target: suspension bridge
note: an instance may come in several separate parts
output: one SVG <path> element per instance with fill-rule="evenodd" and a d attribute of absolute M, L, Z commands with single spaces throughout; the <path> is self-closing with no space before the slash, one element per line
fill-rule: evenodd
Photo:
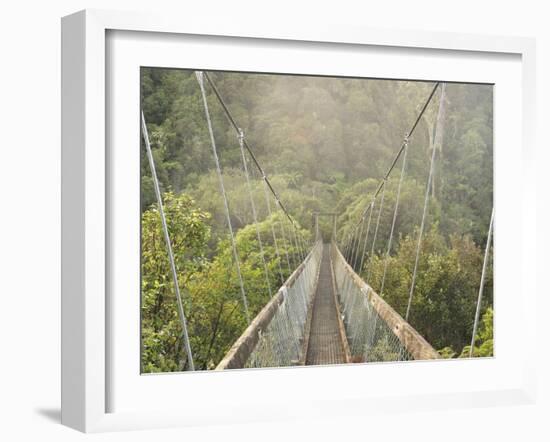
<path fill-rule="evenodd" d="M 434 138 L 441 137 L 439 122 L 444 111 L 445 83 L 435 83 L 385 174 L 358 219 L 337 238 L 337 213 L 313 213 L 314 225 L 313 240 L 307 240 L 297 222 L 284 205 L 212 79 L 206 72 L 197 71 L 196 76 L 200 91 L 230 239 L 234 263 L 239 283 L 242 305 L 248 325 L 217 366 L 216 371 L 226 369 L 338 364 L 368 362 L 439 359 L 439 354 L 408 321 L 414 294 L 431 185 L 434 173 L 435 147 L 431 155 L 414 259 L 406 313 L 403 318 L 384 299 L 385 282 L 399 208 L 401 188 L 406 171 L 407 155 L 410 141 L 426 109 L 439 89 L 440 99 Z M 256 236 L 270 299 L 255 317 L 250 317 L 247 293 L 240 265 L 240 259 L 222 170 L 206 93 L 207 85 L 211 88 L 236 135 L 240 149 Z M 141 115 L 142 132 L 153 179 L 178 308 L 183 334 L 183 343 L 190 370 L 194 370 L 193 358 L 184 306 L 160 189 L 143 111 Z M 375 244 L 380 231 L 381 216 L 388 179 L 400 160 L 401 167 L 387 246 L 383 254 L 383 274 L 378 294 L 369 283 L 372 259 L 375 255 Z M 264 250 L 266 242 L 259 229 L 259 210 L 252 191 L 252 179 L 254 170 L 263 184 L 267 215 L 277 210 L 284 215 L 278 225 L 271 225 L 271 240 L 278 259 L 280 286 L 272 290 Z M 494 220 L 494 209 L 489 224 L 472 334 L 472 351 L 479 319 Z M 319 218 L 329 216 L 333 222 L 329 240 L 324 241 L 319 230 Z M 298 253 L 291 259 L 281 244 L 291 244 Z M 291 275 L 284 280 L 282 268 L 285 258 Z"/>

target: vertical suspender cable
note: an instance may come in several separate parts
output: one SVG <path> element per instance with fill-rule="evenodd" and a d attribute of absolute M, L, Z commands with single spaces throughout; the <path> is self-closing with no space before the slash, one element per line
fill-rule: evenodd
<path fill-rule="evenodd" d="M 387 179 L 384 179 L 382 187 L 382 193 L 378 215 L 376 223 L 375 228 L 372 244 L 371 253 L 369 257 L 368 267 L 366 280 L 367 284 L 369 281 L 372 269 L 372 260 L 374 255 L 376 243 L 377 236 L 380 222 L 382 210 L 383 210 L 384 200 L 386 188 Z"/>
<path fill-rule="evenodd" d="M 300 239 L 296 231 L 296 227 L 293 225 L 290 226 L 290 231 L 289 235 L 293 240 L 294 246 L 296 250 L 294 257 L 297 258 L 296 268 L 298 267 L 301 262 L 303 262 L 304 258 L 302 257 L 301 250 L 302 246 L 301 245 Z"/>
<path fill-rule="evenodd" d="M 290 263 L 289 249 L 290 247 L 290 237 L 287 242 L 286 236 L 286 232 L 284 226 L 284 219 L 280 219 L 280 229 L 286 258 L 289 274 L 289 276 L 292 272 L 292 267 Z"/>
<path fill-rule="evenodd" d="M 315 243 L 319 238 L 320 236 L 319 227 L 318 216 L 316 213 L 314 220 L 315 236 L 314 236 L 312 241 Z"/>
<path fill-rule="evenodd" d="M 387 271 L 388 261 L 391 250 L 392 242 L 393 235 L 395 227 L 399 204 L 401 189 L 405 171 L 407 155 L 407 151 L 408 141 L 407 136 L 403 143 L 405 147 L 403 155 L 403 159 L 400 177 L 397 190 L 396 200 L 392 222 L 385 259 L 380 291 L 380 296 L 382 296 L 385 284 L 385 280 Z"/>
<path fill-rule="evenodd" d="M 264 171 L 246 140 L 247 139 L 243 139 L 243 145 L 249 153 L 250 157 L 262 176 L 263 179 L 268 191 L 272 193 L 277 203 L 292 225 L 294 225 L 294 221 L 283 204 Z M 230 124 L 238 134 L 240 129 L 230 112 L 226 104 L 216 86 L 210 77 L 207 72 L 201 72 L 201 79 L 203 75 L 204 77 L 210 85 Z"/>
<path fill-rule="evenodd" d="M 349 233 L 347 229 L 344 229 L 342 235 L 342 245 L 341 250 L 342 254 L 344 257 L 345 259 L 349 238 Z"/>
<path fill-rule="evenodd" d="M 354 247 L 356 240 L 357 235 L 358 225 L 354 225 L 356 226 L 353 226 L 353 232 L 351 236 L 351 239 L 346 257 L 346 262 L 350 263 L 354 248 Z"/>
<path fill-rule="evenodd" d="M 349 262 L 349 255 L 350 257 L 353 242 L 355 239 L 355 232 L 356 226 L 352 226 L 350 230 L 349 237 L 344 256 L 347 262 Z"/>
<path fill-rule="evenodd" d="M 368 242 L 368 238 L 370 230 L 372 215 L 374 209 L 374 205 L 375 201 L 373 199 L 367 209 L 369 212 L 369 216 L 367 224 L 367 228 L 364 241 L 363 248 L 361 256 L 361 260 L 360 265 L 358 271 L 359 275 L 362 271 Z M 366 216 L 366 214 L 363 215 Z"/>
<path fill-rule="evenodd" d="M 405 319 L 407 322 L 409 317 L 416 280 L 419 257 L 422 241 L 422 239 L 430 193 L 431 184 L 433 177 L 436 150 L 436 146 L 434 142 L 431 158 L 428 179 L 425 194 L 423 211 L 420 228 L 419 232 L 415 259 L 410 290 Z M 444 97 L 445 84 L 442 84 L 441 91 L 440 102 L 438 112 L 438 121 L 441 114 L 444 103 L 445 95 Z"/>
<path fill-rule="evenodd" d="M 385 185 L 386 181 L 389 177 L 393 169 L 397 163 L 406 146 L 402 143 L 401 147 L 396 154 L 390 166 L 383 177 L 373 195 L 372 200 L 375 200 L 378 195 L 382 189 Z M 410 138 L 413 134 L 421 119 L 423 115 L 441 83 L 436 82 L 431 91 L 421 110 L 417 116 L 415 121 L 407 135 L 407 138 Z M 363 215 L 366 214 L 366 209 L 363 213 Z"/>
<path fill-rule="evenodd" d="M 243 145 L 248 151 L 253 162 L 256 166 L 263 178 L 268 189 L 274 196 L 277 203 L 291 223 L 293 221 L 285 207 L 280 200 L 272 185 L 249 145 L 246 139 L 243 139 Z M 238 134 L 240 129 L 230 112 L 226 104 L 216 86 L 206 71 L 201 73 L 210 85 L 228 120 L 231 125 Z"/>
<path fill-rule="evenodd" d="M 360 230 L 362 226 L 362 218 L 361 221 L 355 226 L 354 237 L 354 241 L 353 241 L 349 256 L 349 261 L 348 261 L 350 265 L 353 269 L 353 262 L 355 251 L 357 250 L 358 244 L 360 240 Z"/>
<path fill-rule="evenodd" d="M 300 257 L 301 244 L 299 236 L 296 231 L 296 227 L 293 223 L 291 226 L 291 231 L 289 235 L 294 241 L 295 246 L 297 249 L 299 255 L 299 259 L 301 262 L 305 262 L 305 258 Z M 308 299 L 309 291 L 308 284 L 303 281 L 300 284 L 303 295 L 304 300 Z M 309 274 L 309 266 L 305 265 L 302 270 L 305 275 Z M 306 281 L 309 281 L 309 277 L 306 276 Z M 296 269 L 297 269 L 300 264 L 296 264 Z"/>
<path fill-rule="evenodd" d="M 361 220 L 356 228 L 356 238 L 354 243 L 352 249 L 350 256 L 350 264 L 354 269 L 354 260 L 357 253 L 358 246 L 361 238 L 364 225 L 364 218 L 361 218 Z"/>
<path fill-rule="evenodd" d="M 190 370 L 194 372 L 194 363 L 190 343 L 186 318 L 181 297 L 174 256 L 163 206 L 159 183 L 151 148 L 146 124 L 143 112 L 141 114 L 141 121 L 143 136 L 145 143 L 147 155 L 151 170 L 153 179 L 155 192 L 157 199 L 164 237 L 169 258 L 171 270 L 176 296 L 179 316 L 181 321 L 185 350 L 188 358 Z"/>
<path fill-rule="evenodd" d="M 350 233 L 350 239 L 345 256 L 347 262 L 349 263 L 355 240 L 356 236 L 357 228 L 357 226 L 353 226 Z"/>
<path fill-rule="evenodd" d="M 357 261 L 359 254 L 360 245 L 362 236 L 363 236 L 363 232 L 365 221 L 365 217 L 363 216 L 361 220 L 360 226 L 357 243 L 355 247 L 355 255 L 353 259 L 353 262 L 352 266 L 355 271 L 357 271 Z"/>
<path fill-rule="evenodd" d="M 307 257 L 308 244 L 296 223 L 292 223 L 292 225 L 294 229 L 295 235 L 297 236 L 297 240 L 299 244 L 300 248 L 299 248 L 302 261 Z"/>
<path fill-rule="evenodd" d="M 342 251 L 344 250 L 347 237 L 345 228 L 341 229 L 340 240 L 338 240 L 338 232 L 335 237 L 338 245 L 338 248 Z"/>
<path fill-rule="evenodd" d="M 239 144 L 243 163 L 243 167 L 245 174 L 253 217 L 255 227 L 264 269 L 265 277 L 269 296 L 271 299 L 272 293 L 267 264 L 265 259 L 265 255 L 263 247 L 255 204 L 254 199 L 252 192 L 252 187 L 250 181 L 248 168 L 245 153 L 243 142 L 244 140 L 244 134 L 242 130 L 240 130 L 239 137 Z"/>
<path fill-rule="evenodd" d="M 473 356 L 475 341 L 479 319 L 483 292 L 485 281 L 486 275 L 486 271 L 488 260 L 490 248 L 493 229 L 494 219 L 494 208 L 493 208 L 491 216 L 488 234 L 483 263 L 482 272 L 478 296 L 475 317 L 473 329 L 470 349 L 469 353 L 469 357 Z"/>
<path fill-rule="evenodd" d="M 284 277 L 282 269 L 282 261 L 279 249 L 276 235 L 274 225 L 274 221 L 272 216 L 271 207 L 271 203 L 269 197 L 269 193 L 266 181 L 265 180 L 265 175 L 262 178 L 264 185 L 264 191 L 266 202 L 266 208 L 272 234 L 276 256 L 277 256 L 280 279 L 281 284 L 284 284 Z"/>
<path fill-rule="evenodd" d="M 220 188 L 223 198 L 226 218 L 228 225 L 235 262 L 237 271 L 245 314 L 247 322 L 250 324 L 249 308 L 240 267 L 240 263 L 233 230 L 227 198 L 220 164 L 219 160 L 209 111 L 203 79 L 203 73 L 197 70 L 196 75 L 200 88 L 210 137 Z"/>
<path fill-rule="evenodd" d="M 348 229 L 347 228 L 344 234 L 343 232 L 343 246 L 342 251 L 344 258 L 346 257 L 348 246 L 350 238 L 350 234 Z"/>

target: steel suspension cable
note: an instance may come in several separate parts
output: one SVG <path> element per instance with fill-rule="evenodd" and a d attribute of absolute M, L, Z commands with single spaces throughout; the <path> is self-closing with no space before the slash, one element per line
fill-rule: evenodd
<path fill-rule="evenodd" d="M 345 256 L 345 251 L 347 247 L 350 237 L 350 231 L 352 230 L 350 226 L 346 224 L 342 230 L 342 240 L 341 238 L 342 245 L 342 249 L 341 249 L 344 256 Z"/>
<path fill-rule="evenodd" d="M 472 357 L 473 355 L 474 348 L 478 325 L 481 307 L 481 303 L 482 299 L 485 282 L 487 265 L 488 261 L 493 229 L 494 221 L 494 207 L 492 211 L 488 233 L 483 262 L 481 279 L 480 284 L 478 295 L 475 317 L 470 348 L 469 357 Z"/>
<path fill-rule="evenodd" d="M 359 270 L 359 274 L 362 272 L 363 268 L 364 261 L 366 253 L 368 241 L 368 238 L 370 230 L 372 215 L 374 208 L 375 200 L 372 200 L 368 207 L 369 212 L 369 216 L 367 224 L 367 228 L 364 241 L 361 260 Z"/>
<path fill-rule="evenodd" d="M 350 244 L 350 247 L 348 255 L 348 263 L 351 263 L 353 255 L 353 252 L 356 246 L 357 238 L 358 236 L 360 223 L 354 227 L 353 235 L 352 236 L 352 240 Z"/>
<path fill-rule="evenodd" d="M 351 239 L 349 247 L 347 259 L 348 263 L 352 260 L 351 259 L 356 240 L 358 232 L 359 224 L 354 226 L 352 236 L 351 234 Z"/>
<path fill-rule="evenodd" d="M 440 82 L 436 82 L 413 124 L 410 130 L 406 133 L 405 137 L 408 141 L 411 138 L 417 127 L 429 104 L 434 96 L 437 89 L 441 84 Z M 401 147 L 397 152 L 390 166 L 381 180 L 376 189 L 373 195 L 372 200 L 374 200 L 379 194 L 385 182 L 389 177 L 394 168 L 403 152 L 406 146 L 402 143 Z M 364 215 L 367 209 L 366 207 L 363 213 Z"/>
<path fill-rule="evenodd" d="M 315 236 L 316 241 L 319 237 L 319 232 L 318 217 L 319 216 L 315 215 L 314 225 L 315 235 Z"/>
<path fill-rule="evenodd" d="M 428 178 L 426 187 L 422 217 L 418 237 L 415 260 L 412 277 L 405 319 L 407 322 L 409 316 L 412 302 L 417 274 L 417 271 L 422 240 L 426 217 L 431 185 L 433 177 L 436 151 L 436 146 L 434 143 L 431 157 Z M 439 121 L 439 117 L 442 111 L 442 107 L 444 104 L 444 85 L 443 83 L 440 99 L 437 121 Z"/>
<path fill-rule="evenodd" d="M 349 230 L 351 230 L 347 227 L 343 230 L 342 237 L 342 248 L 341 248 L 343 256 L 345 257 L 350 235 Z"/>
<path fill-rule="evenodd" d="M 345 256 L 347 262 L 349 263 L 350 258 L 352 249 L 356 234 L 357 228 L 357 226 L 353 226 L 351 229 L 350 236 Z"/>
<path fill-rule="evenodd" d="M 239 258 L 233 229 L 230 214 L 228 202 L 222 173 L 217 151 L 210 114 L 207 101 L 203 78 L 203 72 L 198 71 L 196 75 L 200 88 L 210 137 L 220 188 L 224 202 L 224 204 L 226 219 L 230 233 L 231 242 L 240 288 L 246 319 L 248 324 L 250 324 L 250 318 L 247 298 L 242 277 Z"/>
<path fill-rule="evenodd" d="M 287 242 L 286 235 L 286 234 L 284 226 L 284 220 L 280 220 L 279 225 L 281 233 L 281 237 L 283 242 L 284 250 L 288 267 L 289 272 L 289 276 L 292 272 L 292 267 L 290 263 L 289 249 L 290 247 L 290 238 Z"/>
<path fill-rule="evenodd" d="M 299 236 L 296 231 L 296 227 L 292 225 L 290 225 L 291 236 L 293 240 L 295 249 L 295 251 L 293 255 L 297 262 L 296 269 L 300 263 L 305 259 L 302 255 L 302 244 L 301 244 Z"/>
<path fill-rule="evenodd" d="M 275 251 L 277 258 L 280 278 L 281 284 L 284 284 L 285 278 L 284 280 L 284 275 L 282 269 L 282 261 L 281 256 L 278 245 L 277 237 L 275 231 L 271 208 L 271 203 L 269 197 L 269 192 L 266 185 L 265 180 L 262 180 L 264 184 L 264 193 L 266 201 L 266 208 L 273 240 Z"/>
<path fill-rule="evenodd" d="M 298 255 L 301 262 L 305 262 L 307 255 L 306 251 L 307 249 L 307 245 L 301 233 L 296 225 L 292 225 L 292 228 L 291 228 L 294 239 L 296 243 Z M 306 265 L 303 270 L 307 275 L 308 281 L 310 276 L 310 271 L 309 266 Z"/>
<path fill-rule="evenodd" d="M 344 234 L 343 232 L 342 245 L 342 253 L 344 257 L 345 258 L 347 254 L 347 250 L 350 238 L 350 234 L 348 229 Z"/>
<path fill-rule="evenodd" d="M 340 232 L 335 232 L 334 238 L 340 250 L 343 250 L 346 238 L 346 233 L 344 228 L 341 232 L 341 234 L 338 233 Z M 337 238 L 340 236 L 340 239 Z"/>
<path fill-rule="evenodd" d="M 349 252 L 351 247 L 351 243 L 354 238 L 354 232 L 355 226 L 351 226 L 348 233 L 347 238 L 346 244 L 344 252 L 344 256 L 347 262 L 349 262 Z"/>
<path fill-rule="evenodd" d="M 377 220 L 375 225 L 375 229 L 373 237 L 371 252 L 369 258 L 367 274 L 366 281 L 368 283 L 370 278 L 372 267 L 372 261 L 374 254 L 376 242 L 377 237 L 380 223 L 381 215 L 383 209 L 385 193 L 386 189 L 386 180 L 384 180 L 383 188 Z"/>
<path fill-rule="evenodd" d="M 251 148 L 246 139 L 243 140 L 244 147 L 248 150 L 251 158 L 263 177 L 264 181 L 280 207 L 292 224 L 294 224 L 294 220 L 280 200 L 278 195 Z M 207 72 L 202 72 L 202 73 L 210 85 L 224 112 L 230 123 L 236 132 L 239 133 L 240 129 L 220 93 L 213 81 L 210 77 Z"/>
<path fill-rule="evenodd" d="M 296 223 L 293 224 L 293 225 L 296 236 L 297 234 L 297 239 L 300 246 L 299 249 L 299 253 L 303 261 L 307 256 L 308 243 L 305 239 L 305 238 Z"/>
<path fill-rule="evenodd" d="M 365 222 L 365 218 L 363 215 L 360 225 L 358 236 L 357 243 L 355 247 L 355 254 L 353 258 L 353 262 L 352 266 L 355 271 L 357 271 L 357 261 L 359 253 L 360 244 L 363 233 L 364 226 Z"/>
<path fill-rule="evenodd" d="M 297 249 L 299 261 L 304 262 L 306 258 L 302 258 L 300 253 L 301 247 L 299 237 L 297 234 L 295 227 L 291 226 L 291 232 L 290 236 L 293 238 L 296 249 Z M 304 283 L 299 283 L 303 294 L 303 299 L 306 299 L 307 295 L 308 289 Z M 302 270 L 305 274 L 309 273 L 307 264 Z M 297 264 L 295 268 L 297 269 L 300 264 Z M 309 280 L 309 274 L 305 279 Z M 301 277 L 300 280 L 301 282 Z"/>
<path fill-rule="evenodd" d="M 441 83 L 437 82 L 434 86 L 428 98 L 424 104 L 413 125 L 405 137 L 410 140 L 423 115 Z M 401 147 L 394 158 L 389 168 L 384 177 L 381 181 L 375 193 L 375 196 L 378 195 L 385 180 L 387 180 L 405 148 L 405 144 L 402 144 Z"/>
<path fill-rule="evenodd" d="M 261 237 L 256 208 L 253 196 L 252 190 L 252 186 L 250 180 L 247 162 L 245 152 L 243 144 L 244 136 L 244 132 L 241 130 L 238 137 L 242 160 L 243 164 L 243 168 L 245 175 L 248 190 L 255 228 L 264 269 L 265 277 L 269 296 L 271 299 L 272 292 L 267 264 L 265 258 L 265 254 Z"/>
<path fill-rule="evenodd" d="M 360 229 L 362 225 L 362 221 L 356 226 L 355 230 L 354 239 L 351 246 L 349 259 L 349 263 L 353 268 L 353 262 L 356 250 L 357 250 L 357 244 L 359 240 L 361 234 Z"/>
<path fill-rule="evenodd" d="M 381 284 L 380 292 L 380 296 L 383 296 L 383 291 L 384 289 L 387 270 L 389 257 L 391 250 L 393 235 L 395 227 L 397 217 L 400 198 L 401 189 L 404 177 L 406 165 L 408 140 L 406 137 L 403 143 L 405 147 L 404 150 L 401 171 L 400 178 L 398 184 L 397 191 L 396 200 L 388 243 L 388 245 L 384 262 L 383 274 Z"/>
<path fill-rule="evenodd" d="M 195 370 L 193 357 L 188 332 L 187 320 L 185 315 L 182 301 L 173 251 L 162 200 L 161 192 L 151 147 L 146 123 L 144 115 L 142 110 L 141 115 L 141 125 L 148 159 L 152 174 L 155 192 L 158 204 L 165 242 L 169 259 L 173 282 L 175 290 L 177 303 L 178 312 L 182 328 L 185 351 L 187 355 L 189 363 L 189 367 L 191 371 Z"/>
<path fill-rule="evenodd" d="M 296 236 L 294 232 L 293 234 L 293 230 L 292 225 L 288 225 L 289 229 L 288 231 L 289 243 L 290 250 L 289 255 L 291 258 L 292 264 L 294 269 L 296 269 L 299 265 L 301 261 L 299 256 L 298 253 L 298 246 Z M 287 231 L 286 228 L 285 231 Z M 284 223 L 284 218 L 283 221 Z"/>

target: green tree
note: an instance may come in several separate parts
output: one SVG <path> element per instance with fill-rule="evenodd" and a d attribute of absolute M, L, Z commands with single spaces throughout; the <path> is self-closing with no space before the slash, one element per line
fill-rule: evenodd
<path fill-rule="evenodd" d="M 142 368 L 144 372 L 181 370 L 186 367 L 187 358 L 183 350 L 182 333 L 169 261 L 160 218 L 157 206 L 153 205 L 142 214 L 141 233 L 141 258 L 142 280 L 141 308 L 142 316 Z M 204 258 L 205 248 L 210 232 L 207 222 L 209 215 L 197 208 L 194 201 L 188 196 L 183 194 L 177 196 L 172 193 L 164 193 L 164 207 L 178 275 L 178 283 L 182 289 L 185 312 L 189 310 L 191 302 L 187 288 L 194 275 L 198 274 L 205 264 Z"/>
<path fill-rule="evenodd" d="M 424 235 L 409 318 L 410 324 L 436 348 L 450 347 L 456 351 L 461 349 L 470 341 L 480 278 L 483 254 L 470 237 L 452 236 L 449 246 L 435 227 Z M 407 308 L 417 243 L 416 234 L 401 239 L 397 253 L 388 259 L 385 287 L 382 296 L 397 312 L 404 316 Z M 385 257 L 376 255 L 371 262 L 370 284 L 379 291 L 382 278 Z M 484 299 L 484 309 L 492 303 L 491 282 L 488 281 L 486 295 Z"/>
<path fill-rule="evenodd" d="M 476 357 L 488 357 L 493 356 L 493 331 L 494 315 L 492 307 L 488 307 L 482 317 L 480 327 L 477 333 L 474 345 L 473 356 Z M 470 354 L 471 344 L 464 347 L 460 357 L 469 357 Z"/>

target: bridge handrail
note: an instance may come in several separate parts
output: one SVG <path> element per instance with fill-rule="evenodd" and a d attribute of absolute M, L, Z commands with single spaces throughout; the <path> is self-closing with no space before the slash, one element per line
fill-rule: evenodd
<path fill-rule="evenodd" d="M 335 252 L 337 259 L 341 260 L 344 268 L 349 274 L 353 282 L 365 295 L 372 306 L 377 313 L 386 323 L 393 333 L 399 340 L 403 346 L 412 356 L 415 360 L 438 359 L 441 357 L 437 351 L 406 321 L 358 275 L 347 262 L 335 242 L 333 242 L 332 247 Z"/>
<path fill-rule="evenodd" d="M 242 334 L 233 345 L 222 360 L 214 370 L 222 370 L 236 368 L 243 368 L 247 362 L 248 358 L 255 348 L 259 340 L 261 334 L 268 326 L 284 299 L 284 289 L 292 287 L 294 283 L 303 271 L 307 263 L 313 256 L 316 249 L 321 246 L 322 241 L 318 240 L 304 260 L 287 279 L 277 292 L 252 321 Z"/>

